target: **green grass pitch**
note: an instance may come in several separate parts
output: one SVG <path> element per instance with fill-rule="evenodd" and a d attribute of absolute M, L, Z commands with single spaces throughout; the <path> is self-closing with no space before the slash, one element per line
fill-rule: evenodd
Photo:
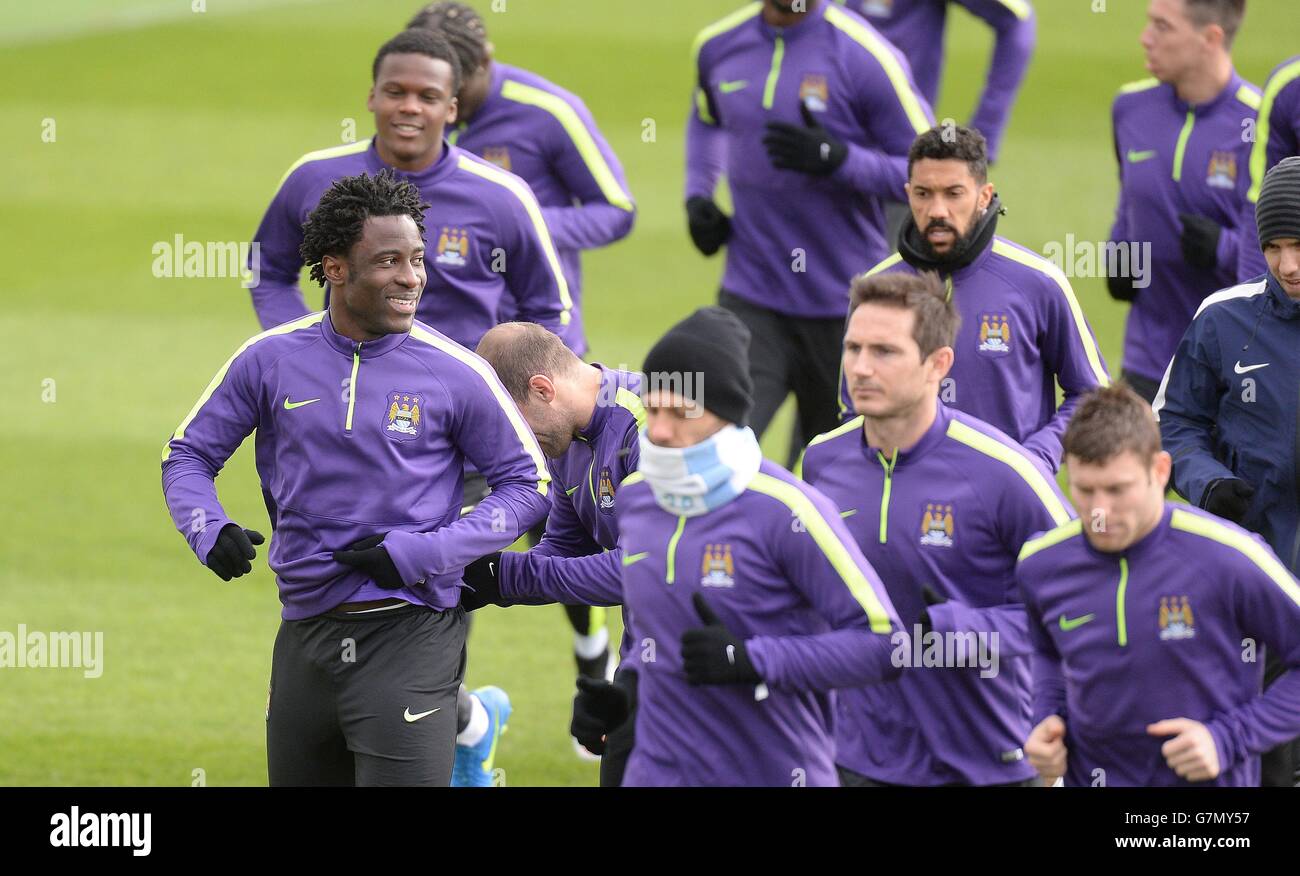
<path fill-rule="evenodd" d="M 198 565 L 170 523 L 159 492 L 159 455 L 166 439 L 229 352 L 258 329 L 246 293 L 234 279 L 157 279 L 151 273 L 155 240 L 247 241 L 285 168 L 306 151 L 337 144 L 349 118 L 362 138 L 372 130 L 364 105 L 373 51 L 413 13 L 417 0 L 305 2 L 210 0 L 196 13 L 188 0 L 65 0 L 56 4 L 5 4 L 0 13 L 1 238 L 6 253 L 0 383 L 5 427 L 0 434 L 0 629 L 103 631 L 104 675 L 90 680 L 74 669 L 0 669 L 0 785 L 189 785 L 199 769 L 210 785 L 254 785 L 266 782 L 263 711 L 279 605 L 268 569 L 226 584 Z M 683 130 L 690 94 L 689 46 L 696 30 L 740 5 L 739 0 L 507 0 L 504 12 L 487 13 L 491 0 L 481 0 L 499 58 L 540 72 L 584 97 L 625 166 L 640 214 L 629 239 L 586 257 L 586 312 L 594 359 L 635 367 L 662 329 L 714 296 L 722 260 L 700 258 L 687 239 L 682 207 Z M 1145 3 L 1111 0 L 1100 13 L 1089 0 L 1039 0 L 1039 45 L 993 177 L 1009 211 L 999 230 L 1040 252 L 1047 240 L 1103 240 L 1111 220 L 1117 183 L 1109 129 L 1109 102 L 1119 84 L 1145 76 L 1138 41 Z M 481 611 L 471 639 L 470 684 L 498 683 L 509 691 L 517 709 L 497 758 L 509 785 L 593 785 L 598 771 L 575 758 L 566 733 L 573 675 L 567 626 L 558 607 Z M 966 13 L 954 10 L 939 118 L 966 120 L 981 85 L 992 37 Z M 1256 84 L 1294 48 L 1292 0 L 1253 0 L 1236 51 L 1239 70 Z M 237 520 L 266 529 L 248 445 L 219 480 L 223 501 Z M 1099 279 L 1074 281 L 1112 370 L 1117 370 L 1124 309 L 1110 302 Z M 769 456 L 784 459 L 788 409 L 764 442 Z"/>

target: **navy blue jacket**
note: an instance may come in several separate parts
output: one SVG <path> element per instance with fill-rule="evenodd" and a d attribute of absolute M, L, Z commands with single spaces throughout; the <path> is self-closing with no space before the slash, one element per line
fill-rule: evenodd
<path fill-rule="evenodd" d="M 1170 363 L 1153 406 L 1159 419 L 1163 445 L 1173 455 L 1173 486 L 1188 501 L 1203 507 L 1210 487 L 1220 478 L 1237 477 L 1257 488 L 1242 526 L 1260 534 L 1294 574 L 1297 569 L 1297 553 L 1300 549 L 1300 465 L 1300 302 L 1289 298 L 1274 277 L 1267 274 L 1205 298 Z"/>

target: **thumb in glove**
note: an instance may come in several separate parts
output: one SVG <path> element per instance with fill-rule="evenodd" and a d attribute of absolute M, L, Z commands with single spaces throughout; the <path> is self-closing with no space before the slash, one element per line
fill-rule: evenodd
<path fill-rule="evenodd" d="M 345 550 L 332 552 L 335 562 L 355 568 L 369 576 L 379 587 L 386 589 L 399 589 L 405 585 L 388 552 L 382 545 L 387 533 L 363 539 L 352 544 Z"/>
<path fill-rule="evenodd" d="M 205 565 L 225 581 L 248 574 L 252 569 L 251 562 L 256 556 L 254 545 L 262 545 L 265 540 L 262 534 L 253 530 L 246 530 L 232 522 L 223 526 L 205 561 Z"/>

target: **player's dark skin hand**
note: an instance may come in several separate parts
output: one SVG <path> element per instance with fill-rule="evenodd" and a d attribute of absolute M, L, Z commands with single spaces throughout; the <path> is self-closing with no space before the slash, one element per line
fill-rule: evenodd
<path fill-rule="evenodd" d="M 382 544 L 387 533 L 367 538 L 354 543 L 345 550 L 333 552 L 333 559 L 338 563 L 356 568 L 366 574 L 380 587 L 386 589 L 399 589 L 405 585 L 389 554 Z"/>
<path fill-rule="evenodd" d="M 761 683 L 762 679 L 749 658 L 744 643 L 727 628 L 710 607 L 701 593 L 694 593 L 692 601 L 697 613 L 706 626 L 687 630 L 681 640 L 683 667 L 689 682 L 694 685 Z"/>
<path fill-rule="evenodd" d="M 246 530 L 234 523 L 227 523 L 220 531 L 217 539 L 209 553 L 205 565 L 224 581 L 243 576 L 252 570 L 251 561 L 257 557 L 254 545 L 262 545 L 265 540 L 262 534 L 253 530 Z"/>
<path fill-rule="evenodd" d="M 815 176 L 826 176 L 834 172 L 847 158 L 848 147 L 830 134 L 814 116 L 805 103 L 800 102 L 800 110 L 804 125 L 800 126 L 786 122 L 774 121 L 766 123 L 766 132 L 762 141 L 774 166 L 779 169 L 787 169 Z"/>
<path fill-rule="evenodd" d="M 1136 297 L 1139 290 L 1135 287 L 1133 278 L 1129 276 L 1107 276 L 1107 290 L 1113 299 L 1123 302 L 1132 302 Z"/>
<path fill-rule="evenodd" d="M 462 576 L 467 586 L 462 589 L 460 606 L 467 612 L 473 611 L 488 605 L 502 605 L 499 583 L 501 560 L 501 552 L 496 552 L 474 561 L 466 567 Z"/>
<path fill-rule="evenodd" d="M 686 207 L 690 237 L 697 249 L 705 256 L 713 256 L 729 239 L 731 231 L 730 220 L 717 206 L 711 198 L 695 196 L 687 200 Z"/>
<path fill-rule="evenodd" d="M 570 733 L 580 744 L 593 754 L 604 755 L 607 735 L 618 727 L 627 719 L 629 711 L 629 699 L 625 690 L 605 680 L 579 676 L 577 680 L 578 692 L 575 696 Z"/>
<path fill-rule="evenodd" d="M 1249 509 L 1250 499 L 1255 492 L 1255 487 L 1239 478 L 1223 478 L 1215 481 L 1208 488 L 1202 507 L 1212 514 L 1239 524 L 1245 517 Z"/>
<path fill-rule="evenodd" d="M 1222 227 L 1211 219 L 1181 212 L 1179 216 L 1182 228 L 1180 244 L 1184 260 L 1190 265 L 1197 268 L 1207 270 L 1213 269 L 1217 263 L 1217 249 Z"/>

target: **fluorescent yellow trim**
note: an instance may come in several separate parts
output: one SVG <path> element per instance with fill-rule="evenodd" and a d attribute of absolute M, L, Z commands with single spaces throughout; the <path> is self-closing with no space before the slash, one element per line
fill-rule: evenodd
<path fill-rule="evenodd" d="M 1236 99 L 1250 108 L 1257 111 L 1260 109 L 1262 99 L 1261 95 L 1253 90 L 1247 85 L 1243 84 L 1238 90 L 1235 95 Z"/>
<path fill-rule="evenodd" d="M 675 552 L 677 545 L 684 530 L 687 518 L 684 515 L 679 517 L 677 526 L 667 545 L 667 559 L 666 582 L 669 586 L 675 583 Z"/>
<path fill-rule="evenodd" d="M 784 54 L 784 39 L 780 36 L 776 36 L 775 43 L 769 73 L 767 77 L 762 102 L 763 109 L 772 109 L 775 89 L 778 82 Z"/>
<path fill-rule="evenodd" d="M 501 95 L 507 99 L 538 107 L 548 112 L 558 120 L 572 141 L 607 201 L 611 204 L 629 212 L 635 209 L 630 197 L 622 188 L 591 133 L 574 108 L 560 96 L 513 80 L 507 80 L 502 84 Z"/>
<path fill-rule="evenodd" d="M 705 43 L 718 36 L 741 25 L 750 19 L 760 14 L 762 7 L 762 2 L 753 2 L 707 26 L 698 32 L 693 42 L 691 50 L 692 56 L 692 66 L 698 70 L 698 57 Z"/>
<path fill-rule="evenodd" d="M 292 173 L 304 164 L 320 160 L 344 156 L 365 151 L 369 148 L 372 138 L 367 139 L 344 145 L 327 148 L 307 153 L 294 162 L 284 174 L 277 185 L 278 189 Z"/>
<path fill-rule="evenodd" d="M 629 486 L 644 480 L 644 473 L 640 471 L 630 473 L 622 482 L 621 486 Z"/>
<path fill-rule="evenodd" d="M 619 387 L 616 392 L 615 399 L 616 403 L 630 412 L 634 417 L 638 430 L 644 428 L 646 412 L 639 396 L 635 393 L 623 387 Z"/>
<path fill-rule="evenodd" d="M 192 408 L 180 423 L 165 447 L 162 456 L 163 461 L 169 458 L 171 450 L 170 443 L 175 440 L 182 440 L 185 435 L 185 430 L 222 382 L 234 361 L 246 350 L 258 342 L 269 337 L 286 334 L 319 323 L 326 314 L 321 311 L 281 325 L 265 331 L 245 341 L 216 373 Z"/>
<path fill-rule="evenodd" d="M 1190 109 L 1177 141 L 1173 163 L 1172 177 L 1175 182 L 1181 181 L 1182 166 L 1184 160 L 1186 145 L 1194 126 L 1195 118 L 1194 112 Z"/>
<path fill-rule="evenodd" d="M 808 448 L 824 442 L 831 440 L 840 436 L 863 428 L 865 417 L 860 415 L 842 424 L 834 429 L 816 436 L 809 442 Z"/>
<path fill-rule="evenodd" d="M 1295 579 L 1272 552 L 1247 535 L 1238 532 L 1218 522 L 1174 508 L 1171 518 L 1171 527 L 1218 542 L 1236 550 L 1250 560 L 1262 571 L 1294 602 L 1300 605 L 1300 588 Z"/>
<path fill-rule="evenodd" d="M 1272 112 L 1274 103 L 1283 88 L 1300 77 L 1300 58 L 1278 70 L 1266 84 L 1258 110 L 1258 118 L 1255 130 L 1255 140 L 1250 154 L 1249 167 L 1252 182 L 1247 197 L 1251 203 L 1257 203 L 1264 176 L 1267 170 L 1267 147 L 1270 134 Z"/>
<path fill-rule="evenodd" d="M 1082 521 L 1076 518 L 1034 539 L 1029 540 L 1023 545 L 1018 557 L 1018 561 L 1023 561 L 1039 551 L 1053 546 L 1068 539 L 1082 534 Z"/>
<path fill-rule="evenodd" d="M 800 521 L 868 616 L 872 630 L 877 633 L 888 634 L 892 628 L 888 613 L 846 546 L 806 495 L 796 487 L 759 471 L 746 488 L 770 496 L 787 506 Z"/>
<path fill-rule="evenodd" d="M 995 253 L 1046 275 L 1054 281 L 1065 297 L 1088 362 L 1100 387 L 1110 386 L 1110 380 L 1102 363 L 1099 350 L 1093 338 L 1081 308 L 1070 283 L 1061 270 L 1051 262 L 1038 256 L 1025 252 L 1004 241 L 995 238 L 992 248 Z"/>
<path fill-rule="evenodd" d="M 465 154 L 461 154 L 458 163 L 459 168 L 500 185 L 507 189 L 522 203 L 535 229 L 559 289 L 561 305 L 561 325 L 568 325 L 571 320 L 572 300 L 552 239 L 542 216 L 538 202 L 526 183 L 516 176 Z"/>
<path fill-rule="evenodd" d="M 1120 577 L 1116 593 L 1116 608 L 1118 644 L 1122 647 L 1127 645 L 1127 630 L 1125 606 L 1125 600 L 1128 581 L 1128 567 L 1127 558 L 1122 557 L 1119 559 Z"/>
<path fill-rule="evenodd" d="M 894 448 L 891 460 L 886 460 L 882 452 L 878 452 L 877 455 L 885 471 L 885 477 L 880 508 L 879 544 L 887 544 L 888 511 L 892 480 L 892 473 L 897 461 L 898 448 Z"/>
<path fill-rule="evenodd" d="M 1058 495 L 1053 491 L 1047 478 L 1031 461 L 1023 451 L 1012 447 L 953 418 L 947 430 L 947 436 L 1007 465 L 1020 476 L 1033 491 L 1058 527 L 1071 519 L 1071 515 Z"/>
<path fill-rule="evenodd" d="M 791 474 L 800 480 L 804 480 L 803 473 L 803 465 L 807 450 L 807 446 L 801 450 Z"/>
<path fill-rule="evenodd" d="M 868 29 L 857 19 L 835 6 L 827 6 L 824 15 L 825 20 L 843 32 L 869 52 L 881 66 L 889 80 L 916 134 L 920 134 L 930 129 L 933 125 L 908 81 L 907 74 L 891 50 L 891 46 L 874 32 Z"/>
<path fill-rule="evenodd" d="M 359 368 L 359 344 L 358 349 L 354 351 L 353 365 L 349 382 L 349 395 L 347 412 L 345 426 L 345 431 L 352 432 L 354 406 L 355 408 L 355 391 Z"/>
<path fill-rule="evenodd" d="M 870 277 L 882 272 L 902 261 L 901 253 L 896 252 L 891 255 L 870 269 L 861 276 Z"/>
<path fill-rule="evenodd" d="M 1158 79 L 1151 77 L 1122 85 L 1119 90 L 1119 93 L 1124 94 L 1136 93 L 1154 88 L 1161 84 Z"/>
<path fill-rule="evenodd" d="M 480 377 L 508 418 L 525 451 L 532 459 L 536 467 L 538 493 L 548 495 L 551 477 L 543 455 L 532 432 L 527 425 L 515 404 L 500 385 L 492 368 L 476 355 L 454 343 L 434 335 L 417 325 L 412 326 L 411 337 L 434 347 L 468 366 Z"/>
<path fill-rule="evenodd" d="M 697 111 L 697 115 L 701 122 L 711 126 L 716 125 L 716 121 L 713 117 L 709 110 L 707 97 L 702 89 L 697 88 L 695 94 L 695 99 Z"/>

